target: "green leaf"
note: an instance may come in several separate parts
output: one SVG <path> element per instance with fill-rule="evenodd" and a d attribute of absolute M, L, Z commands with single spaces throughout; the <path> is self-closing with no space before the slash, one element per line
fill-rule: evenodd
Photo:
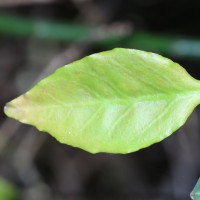
<path fill-rule="evenodd" d="M 182 67 L 168 59 L 152 53 L 136 50 L 118 48 L 113 50 L 91 55 L 61 68 L 51 75 L 40 82 L 28 92 L 7 104 L 5 108 L 5 113 L 9 116 L 14 118 L 22 122 L 36 126 L 39 130 L 48 132 L 59 141 L 73 146 L 81 148 L 92 153 L 102 152 L 119 153 L 126 153 L 133 152 L 162 140 L 171 134 L 181 126 L 182 126 L 192 111 L 200 102 L 200 82 L 192 78 Z"/>
<path fill-rule="evenodd" d="M 196 200 L 200 200 L 200 179 L 199 179 L 194 188 L 190 195 L 192 199 Z"/>
<path fill-rule="evenodd" d="M 20 195 L 19 191 L 16 186 L 12 184 L 4 179 L 0 177 L 0 199 L 5 200 L 18 200 L 20 199 Z"/>

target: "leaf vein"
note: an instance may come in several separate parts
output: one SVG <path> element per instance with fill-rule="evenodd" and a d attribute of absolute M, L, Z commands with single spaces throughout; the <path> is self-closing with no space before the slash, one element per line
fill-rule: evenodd
<path fill-rule="evenodd" d="M 132 109 L 133 107 L 133 105 L 129 105 L 131 106 L 128 106 L 124 113 L 119 117 L 118 118 L 107 133 L 108 135 L 112 135 L 112 133 L 117 125 L 120 123 L 120 120 L 121 122 Z"/>
<path fill-rule="evenodd" d="M 81 127 L 78 128 L 77 132 L 80 132 L 86 128 L 89 124 L 90 123 L 91 123 L 93 119 L 94 121 L 94 119 L 102 109 L 103 107 L 103 105 L 102 105 L 96 110 L 95 111 L 95 112 L 91 114 L 89 118 L 87 118 L 87 120 L 83 123 Z"/>

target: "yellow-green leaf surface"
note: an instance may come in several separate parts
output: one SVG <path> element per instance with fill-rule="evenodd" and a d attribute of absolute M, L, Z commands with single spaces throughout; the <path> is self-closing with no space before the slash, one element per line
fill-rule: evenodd
<path fill-rule="evenodd" d="M 200 82 L 194 79 L 179 65 L 166 58 L 155 54 L 137 50 L 117 48 L 110 51 L 94 54 L 60 68 L 54 73 L 41 81 L 29 91 L 23 95 L 15 99 L 6 105 L 5 110 L 7 115 L 22 122 L 36 126 L 39 130 L 48 132 L 59 141 L 73 146 L 81 148 L 92 153 L 102 152 L 117 153 L 126 153 L 133 152 L 162 140 L 171 134 L 181 126 L 182 126 L 192 111 L 200 102 Z"/>

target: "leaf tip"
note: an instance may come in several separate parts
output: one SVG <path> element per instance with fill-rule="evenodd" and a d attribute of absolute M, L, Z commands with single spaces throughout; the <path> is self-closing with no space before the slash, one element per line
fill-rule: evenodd
<path fill-rule="evenodd" d="M 6 105 L 4 107 L 4 113 L 9 117 L 13 117 L 13 115 L 16 111 L 16 107 L 10 103 L 6 103 Z"/>
<path fill-rule="evenodd" d="M 17 120 L 20 120 L 21 119 L 21 115 L 22 117 L 24 112 L 23 105 L 22 107 L 19 103 L 21 102 L 17 101 L 20 99 L 16 98 L 18 99 L 14 99 L 13 101 L 6 103 L 6 105 L 4 107 L 4 112 L 8 117 L 13 118 Z"/>
<path fill-rule="evenodd" d="M 4 112 L 9 118 L 10 114 L 10 110 L 11 106 L 10 107 L 9 103 L 6 103 L 4 107 Z"/>

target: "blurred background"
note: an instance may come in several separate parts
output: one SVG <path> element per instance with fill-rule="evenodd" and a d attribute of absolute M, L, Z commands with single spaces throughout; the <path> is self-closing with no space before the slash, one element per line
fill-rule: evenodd
<path fill-rule="evenodd" d="M 181 64 L 193 76 L 200 79 L 200 28 L 199 24 L 200 14 L 200 0 L 194 0 L 125 0 L 0 0 L 0 126 L 0 199 L 5 200 L 75 200 L 98 199 L 169 200 L 190 200 L 190 194 L 200 175 L 200 109 L 196 108 L 185 125 L 174 134 L 162 142 L 137 152 L 125 155 L 100 154 L 92 155 L 82 150 L 58 143 L 55 139 L 45 133 L 41 133 L 31 126 L 21 124 L 14 120 L 6 118 L 3 112 L 3 108 L 6 102 L 27 91 L 39 80 L 51 73 L 59 67 L 90 54 L 118 47 L 133 48 L 155 52 L 167 57 Z"/>

